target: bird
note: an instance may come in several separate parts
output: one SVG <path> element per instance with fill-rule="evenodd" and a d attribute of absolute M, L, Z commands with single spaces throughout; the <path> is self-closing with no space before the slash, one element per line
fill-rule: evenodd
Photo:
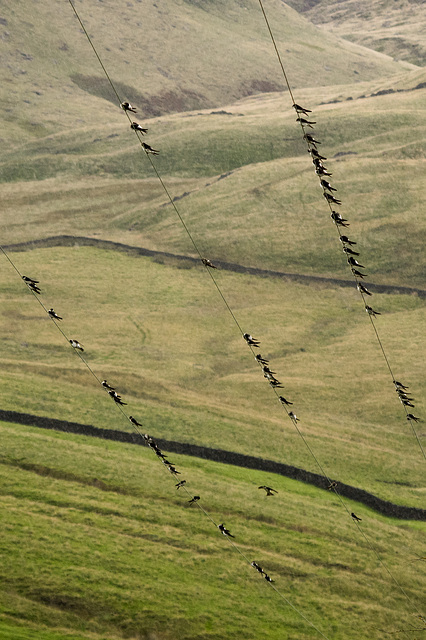
<path fill-rule="evenodd" d="M 318 160 L 327 160 L 327 158 L 321 155 L 315 147 L 311 147 L 308 152 L 315 158 Z M 310 136 L 307 133 L 305 137 Z M 316 141 L 317 144 L 320 144 L 318 143 L 320 142 Z"/>
<path fill-rule="evenodd" d="M 138 112 L 137 111 L 129 102 L 125 101 L 121 103 L 120 106 L 125 112 L 129 111 L 134 113 Z"/>
<path fill-rule="evenodd" d="M 419 422 L 420 420 L 421 419 L 415 416 L 411 413 L 408 413 L 407 416 L 407 420 L 412 420 L 416 422 Z"/>
<path fill-rule="evenodd" d="M 74 339 L 70 339 L 69 341 L 72 347 L 83 352 L 84 350 L 83 346 L 76 340 Z"/>
<path fill-rule="evenodd" d="M 364 274 L 357 270 L 353 268 L 351 268 L 351 270 L 354 276 L 358 277 L 362 279 L 365 277 L 367 277 L 367 274 Z"/>
<path fill-rule="evenodd" d="M 255 357 L 256 360 L 263 365 L 267 365 L 269 362 L 269 360 L 262 358 L 261 354 L 257 354 Z"/>
<path fill-rule="evenodd" d="M 337 482 L 331 482 L 327 488 L 327 490 L 331 490 L 336 488 L 337 486 Z"/>
<path fill-rule="evenodd" d="M 52 307 L 51 309 L 48 310 L 48 313 L 51 318 L 58 320 L 62 320 L 63 318 L 56 314 Z"/>
<path fill-rule="evenodd" d="M 252 563 L 251 561 L 251 566 L 253 566 L 259 573 L 263 574 L 264 572 L 262 568 L 254 561 Z"/>
<path fill-rule="evenodd" d="M 316 122 L 314 121 L 310 121 L 300 116 L 295 120 L 301 123 L 302 125 L 307 126 L 313 129 L 315 127 L 311 126 L 316 124 Z"/>
<path fill-rule="evenodd" d="M 362 519 L 357 516 L 356 515 L 353 511 L 351 514 L 351 518 L 352 517 L 354 521 L 362 521 Z"/>
<path fill-rule="evenodd" d="M 235 538 L 225 526 L 224 523 L 218 525 L 218 529 L 222 532 L 222 534 L 227 536 L 230 537 Z"/>
<path fill-rule="evenodd" d="M 177 490 L 182 487 L 186 484 L 186 480 L 182 480 L 180 481 L 175 485 Z"/>
<path fill-rule="evenodd" d="M 114 391 L 115 389 L 114 387 L 110 386 L 106 380 L 103 380 L 102 383 L 101 383 L 104 388 L 108 390 Z"/>
<path fill-rule="evenodd" d="M 331 186 L 331 185 L 327 180 L 323 179 L 320 180 L 321 185 L 324 189 L 328 189 L 330 191 L 337 191 L 337 189 Z"/>
<path fill-rule="evenodd" d="M 266 492 L 266 497 L 275 495 L 274 494 L 274 493 L 278 493 L 278 491 L 268 486 L 262 485 L 263 486 L 259 486 L 258 489 L 264 489 Z"/>
<path fill-rule="evenodd" d="M 359 256 L 360 254 L 360 253 L 353 250 L 349 247 L 344 246 L 342 251 L 349 255 Z"/>
<path fill-rule="evenodd" d="M 293 403 L 289 401 L 285 398 L 283 396 L 279 396 L 279 399 L 281 403 L 285 406 L 289 406 L 294 404 Z"/>
<path fill-rule="evenodd" d="M 393 382 L 395 386 L 401 389 L 404 389 L 406 390 L 410 387 L 405 386 L 400 382 L 394 379 Z"/>
<path fill-rule="evenodd" d="M 265 580 L 271 583 L 274 582 L 270 576 L 264 572 L 264 576 Z"/>
<path fill-rule="evenodd" d="M 122 401 L 120 396 L 113 390 L 111 390 L 107 392 L 109 393 L 109 394 L 116 403 L 120 405 L 126 405 L 128 404 Z"/>
<path fill-rule="evenodd" d="M 176 470 L 175 466 L 170 464 L 169 466 L 168 464 L 168 468 L 171 474 L 176 475 L 180 475 L 181 473 Z"/>
<path fill-rule="evenodd" d="M 381 313 L 372 309 L 372 307 L 368 305 L 366 305 L 365 308 L 366 311 L 370 316 L 375 317 L 378 315 L 381 315 Z"/>
<path fill-rule="evenodd" d="M 302 113 L 306 115 L 309 113 L 313 112 L 312 111 L 301 106 L 296 103 L 295 103 L 291 106 L 293 106 L 297 113 Z"/>
<path fill-rule="evenodd" d="M 321 144 L 321 142 L 317 140 L 309 133 L 305 133 L 303 137 L 309 143 L 313 145 Z"/>
<path fill-rule="evenodd" d="M 264 365 L 263 368 L 264 373 L 268 373 L 272 375 L 275 375 L 276 372 L 271 371 L 271 370 L 268 365 Z"/>
<path fill-rule="evenodd" d="M 325 191 L 324 190 L 323 195 L 328 202 L 340 205 L 342 204 L 342 201 L 336 198 L 331 194 Z"/>
<path fill-rule="evenodd" d="M 408 406 L 412 408 L 413 408 L 416 406 L 410 402 L 411 401 L 405 399 L 401 399 L 401 401 L 404 406 Z"/>
<path fill-rule="evenodd" d="M 347 260 L 350 265 L 362 268 L 366 268 L 361 264 L 354 258 L 350 256 Z"/>
<path fill-rule="evenodd" d="M 341 226 L 346 227 L 350 226 L 347 220 L 342 217 L 341 214 L 333 210 L 330 216 L 335 223 L 336 225 L 340 225 Z"/>
<path fill-rule="evenodd" d="M 160 153 L 159 151 L 154 149 L 149 145 L 143 142 L 142 145 L 142 147 L 147 154 L 150 153 L 154 155 L 158 155 Z"/>
<path fill-rule="evenodd" d="M 371 296 L 373 295 L 363 284 L 359 283 L 357 284 L 357 288 L 360 292 L 369 296 Z"/>
<path fill-rule="evenodd" d="M 324 175 L 329 177 L 333 175 L 332 173 L 327 171 L 327 169 L 323 166 L 322 165 L 320 166 L 316 165 L 316 167 L 315 171 L 318 176 Z"/>
<path fill-rule="evenodd" d="M 139 427 L 144 426 L 136 420 L 133 416 L 129 416 L 129 419 L 132 424 Z"/>
<path fill-rule="evenodd" d="M 24 275 L 23 274 L 22 278 L 26 283 L 39 284 L 39 281 L 31 278 Z"/>
<path fill-rule="evenodd" d="M 192 504 L 198 501 L 199 499 L 200 501 L 200 496 L 196 495 L 195 497 L 194 495 L 192 499 L 187 502 L 190 504 Z"/>
<path fill-rule="evenodd" d="M 355 241 L 351 241 L 346 235 L 341 235 L 340 237 L 340 241 L 345 244 L 352 246 L 356 245 L 357 244 Z"/>
<path fill-rule="evenodd" d="M 202 263 L 207 267 L 208 267 L 212 268 L 217 269 L 217 268 L 210 260 L 206 258 L 202 258 Z"/>
<path fill-rule="evenodd" d="M 39 294 L 41 293 L 41 290 L 36 284 L 32 283 L 26 283 L 28 286 L 34 293 Z"/>
<path fill-rule="evenodd" d="M 260 346 L 260 342 L 252 337 L 250 334 L 246 333 L 242 335 L 244 336 L 243 337 L 246 341 L 248 345 L 258 347 Z"/>
<path fill-rule="evenodd" d="M 277 388 L 284 388 L 280 381 L 274 378 L 273 379 L 269 379 L 269 382 L 272 387 Z"/>
<path fill-rule="evenodd" d="M 290 411 L 288 415 L 290 416 L 292 420 L 297 423 L 299 420 L 300 422 L 300 420 L 293 411 Z"/>
<path fill-rule="evenodd" d="M 138 131 L 143 135 L 147 133 L 148 131 L 148 129 L 142 127 L 139 123 L 135 122 L 132 122 L 131 126 L 130 124 L 130 128 L 136 131 Z"/>

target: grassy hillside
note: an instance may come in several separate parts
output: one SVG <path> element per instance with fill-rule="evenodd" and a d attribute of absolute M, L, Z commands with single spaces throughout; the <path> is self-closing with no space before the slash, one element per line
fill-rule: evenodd
<path fill-rule="evenodd" d="M 198 508 L 187 505 L 188 495 L 174 489 L 174 483 L 149 450 L 61 434 L 47 433 L 3 423 L 0 427 L 2 444 L 0 471 L 2 487 L 2 554 L 0 602 L 0 634 L 5 640 L 36 637 L 45 640 L 117 640 L 122 637 L 141 640 L 245 638 L 310 638 L 319 637 L 230 546 Z M 421 561 L 417 561 L 425 524 L 392 522 L 348 501 L 347 505 L 363 518 L 362 529 L 407 594 L 410 604 L 378 563 L 374 553 L 333 496 L 283 478 L 174 456 L 188 483 L 189 494 L 198 493 L 214 522 L 225 522 L 248 561 L 256 560 L 274 579 L 276 588 L 330 639 L 386 639 L 391 632 L 422 626 L 414 615 L 425 587 Z M 279 492 L 272 500 L 262 496 L 256 486 L 271 483 Z"/>
<path fill-rule="evenodd" d="M 355 0 L 288 0 L 287 4 L 299 11 L 307 18 L 330 34 L 344 38 L 388 55 L 397 60 L 405 60 L 423 67 L 426 63 L 426 49 L 424 37 L 426 22 L 424 3 L 420 0 L 372 0 L 366 3 Z"/>

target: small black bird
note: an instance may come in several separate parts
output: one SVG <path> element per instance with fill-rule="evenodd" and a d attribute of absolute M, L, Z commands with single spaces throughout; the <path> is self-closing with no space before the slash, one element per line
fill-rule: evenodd
<path fill-rule="evenodd" d="M 160 152 L 159 151 L 154 149 L 149 145 L 143 142 L 142 145 L 142 146 L 144 150 L 147 154 L 150 153 L 154 155 L 159 155 Z"/>
<path fill-rule="evenodd" d="M 341 235 L 340 237 L 340 241 L 345 244 L 352 246 L 356 245 L 357 244 L 355 241 L 351 241 L 346 235 Z"/>
<path fill-rule="evenodd" d="M 243 337 L 246 341 L 248 345 L 258 347 L 260 346 L 260 342 L 252 337 L 250 334 L 246 333 L 242 335 L 244 336 Z"/>
<path fill-rule="evenodd" d="M 274 378 L 272 379 L 268 379 L 269 382 L 272 387 L 277 388 L 284 388 L 281 382 L 278 380 Z"/>
<path fill-rule="evenodd" d="M 235 538 L 225 526 L 223 523 L 218 525 L 218 529 L 222 532 L 222 534 L 227 536 L 230 537 Z"/>
<path fill-rule="evenodd" d="M 54 308 L 52 308 L 48 310 L 48 313 L 51 318 L 58 320 L 62 320 L 63 318 L 57 315 L 53 309 Z"/>
<path fill-rule="evenodd" d="M 135 113 L 138 111 L 129 103 L 130 102 L 125 101 L 121 103 L 120 106 L 123 110 L 127 112 L 128 111 Z"/>
<path fill-rule="evenodd" d="M 295 413 L 291 411 L 290 411 L 288 415 L 290 416 L 293 421 L 297 423 L 297 422 L 301 420 L 298 418 L 297 417 Z"/>
<path fill-rule="evenodd" d="M 35 293 L 37 294 L 41 294 L 41 290 L 37 285 L 30 283 L 28 283 L 29 288 Z"/>
<path fill-rule="evenodd" d="M 414 399 L 408 396 L 406 392 L 404 392 L 401 390 L 397 390 L 398 396 L 402 401 L 402 399 L 407 400 L 413 402 L 414 400 Z"/>
<path fill-rule="evenodd" d="M 194 495 L 192 499 L 187 502 L 190 504 L 192 504 L 198 501 L 199 499 L 200 501 L 200 496 L 196 495 L 195 497 Z"/>
<path fill-rule="evenodd" d="M 268 486 L 262 485 L 263 486 L 259 486 L 258 489 L 264 489 L 266 492 L 266 497 L 275 495 L 274 494 L 274 493 L 278 493 L 278 491 Z"/>
<path fill-rule="evenodd" d="M 262 568 L 254 561 L 252 563 L 251 561 L 251 566 L 253 566 L 259 573 L 263 574 L 264 572 Z"/>
<path fill-rule="evenodd" d="M 353 250 L 349 247 L 344 246 L 342 251 L 349 255 L 359 256 L 360 254 L 360 253 Z"/>
<path fill-rule="evenodd" d="M 352 517 L 354 521 L 362 521 L 362 519 L 357 516 L 356 515 L 353 511 L 351 514 L 351 518 Z"/>
<path fill-rule="evenodd" d="M 373 317 L 376 317 L 377 315 L 381 315 L 381 313 L 372 309 L 372 307 L 368 305 L 365 305 L 365 309 L 368 314 Z"/>
<path fill-rule="evenodd" d="M 207 267 L 208 267 L 212 268 L 217 269 L 217 268 L 209 259 L 203 258 L 202 259 L 202 263 Z"/>
<path fill-rule="evenodd" d="M 274 376 L 276 372 L 271 371 L 268 365 L 264 365 L 263 368 L 264 373 L 268 373 Z"/>
<path fill-rule="evenodd" d="M 412 421 L 419 422 L 420 420 L 421 419 L 415 416 L 411 413 L 408 413 L 407 415 L 407 419 L 410 420 L 414 420 Z"/>
<path fill-rule="evenodd" d="M 180 481 L 175 485 L 176 487 L 176 489 L 178 489 L 186 484 L 186 480 L 182 480 Z"/>
<path fill-rule="evenodd" d="M 416 406 L 410 402 L 411 401 L 405 399 L 401 399 L 401 401 L 404 406 L 408 406 L 412 408 L 413 408 Z"/>
<path fill-rule="evenodd" d="M 69 341 L 72 347 L 83 352 L 84 350 L 84 349 L 80 343 L 76 340 L 74 339 L 70 339 Z"/>
<path fill-rule="evenodd" d="M 327 169 L 323 166 L 316 166 L 316 167 L 315 171 L 318 176 L 325 176 L 323 175 L 330 177 L 333 175 L 332 173 L 327 171 Z"/>
<path fill-rule="evenodd" d="M 327 488 L 327 490 L 331 490 L 336 488 L 337 486 L 337 482 L 331 482 Z"/>
<path fill-rule="evenodd" d="M 144 426 L 136 420 L 133 416 L 129 416 L 129 419 L 132 424 L 139 427 Z"/>
<path fill-rule="evenodd" d="M 343 204 L 342 203 L 342 201 L 336 198 L 331 194 L 325 191 L 324 190 L 323 195 L 325 198 L 329 203 L 333 203 L 339 205 Z"/>
<path fill-rule="evenodd" d="M 175 466 L 170 464 L 168 467 L 169 470 L 172 475 L 180 475 L 181 473 L 176 470 Z"/>
<path fill-rule="evenodd" d="M 131 123 L 130 128 L 136 131 L 138 131 L 143 135 L 145 135 L 148 131 L 148 129 L 144 128 L 139 124 L 136 122 L 132 122 L 132 125 Z"/>
<path fill-rule="evenodd" d="M 296 111 L 298 113 L 302 113 L 306 115 L 309 113 L 313 112 L 312 111 L 308 109 L 302 107 L 296 103 L 295 102 L 292 106 Z"/>
<path fill-rule="evenodd" d="M 122 401 L 120 396 L 113 390 L 111 390 L 107 392 L 109 393 L 109 394 L 116 403 L 120 405 L 126 405 L 128 404 Z"/>
<path fill-rule="evenodd" d="M 39 281 L 33 279 L 24 275 L 23 274 L 22 279 L 28 284 L 35 284 L 33 285 L 39 284 Z"/>
<path fill-rule="evenodd" d="M 321 144 L 321 142 L 317 140 L 309 133 L 305 133 L 303 137 L 311 144 L 314 145 Z M 311 151 L 312 153 L 312 150 Z"/>
<path fill-rule="evenodd" d="M 310 121 L 302 117 L 299 117 L 295 120 L 301 123 L 302 125 L 307 126 L 313 129 L 315 127 L 311 126 L 316 124 L 316 122 L 314 121 Z"/>
<path fill-rule="evenodd" d="M 262 358 L 261 354 L 259 354 L 255 356 L 255 358 L 256 360 L 263 365 L 267 365 L 269 362 L 269 360 Z"/>
<path fill-rule="evenodd" d="M 289 401 L 285 398 L 283 396 L 279 396 L 279 399 L 281 403 L 285 406 L 289 406 L 294 404 L 293 403 Z"/>
<path fill-rule="evenodd" d="M 358 262 L 355 258 L 351 257 L 350 256 L 347 260 L 350 265 L 362 268 L 366 268 L 363 265 Z"/>
<path fill-rule="evenodd" d="M 357 288 L 360 292 L 369 296 L 372 296 L 372 294 L 363 284 L 359 283 L 357 284 Z"/>
<path fill-rule="evenodd" d="M 274 582 L 270 576 L 264 572 L 264 576 L 265 580 L 271 583 Z"/>
<path fill-rule="evenodd" d="M 333 210 L 330 216 L 337 226 L 338 225 L 339 225 L 343 227 L 347 227 L 350 226 L 347 220 L 342 217 L 341 214 Z"/>
<path fill-rule="evenodd" d="M 366 275 L 368 274 L 364 274 L 357 270 L 353 268 L 351 268 L 352 273 L 357 277 L 361 278 L 362 279 L 368 276 Z"/>
<path fill-rule="evenodd" d="M 393 380 L 394 385 L 399 388 L 407 390 L 410 387 L 406 386 L 405 386 L 400 382 L 396 380 Z"/>
<path fill-rule="evenodd" d="M 115 391 L 115 388 L 114 388 L 108 384 L 109 383 L 105 380 L 103 380 L 102 383 L 101 383 L 104 388 L 108 390 Z"/>
<path fill-rule="evenodd" d="M 337 191 L 337 189 L 331 186 L 331 185 L 327 180 L 323 179 L 321 179 L 320 182 L 323 189 L 327 189 L 330 191 Z"/>
<path fill-rule="evenodd" d="M 321 155 L 315 147 L 311 147 L 308 152 L 311 154 L 314 159 L 321 160 L 327 160 L 327 158 Z M 305 134 L 308 135 L 310 134 Z"/>

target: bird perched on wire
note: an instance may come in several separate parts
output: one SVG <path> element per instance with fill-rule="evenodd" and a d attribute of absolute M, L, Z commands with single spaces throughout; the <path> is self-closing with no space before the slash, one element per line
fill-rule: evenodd
<path fill-rule="evenodd" d="M 358 256 L 360 255 L 360 253 L 355 251 L 349 247 L 345 246 L 343 248 L 343 252 L 347 254 L 347 255 L 351 255 Z"/>
<path fill-rule="evenodd" d="M 260 346 L 260 342 L 252 337 L 250 334 L 246 333 L 244 334 L 243 335 L 243 339 L 244 338 L 248 345 L 258 347 Z"/>
<path fill-rule="evenodd" d="M 135 426 L 142 427 L 140 426 L 144 426 L 136 420 L 133 416 L 129 416 L 129 419 L 131 423 Z"/>
<path fill-rule="evenodd" d="M 169 470 L 172 475 L 179 475 L 182 473 L 178 471 L 177 471 L 175 467 L 175 466 L 170 464 L 168 467 Z"/>
<path fill-rule="evenodd" d="M 186 484 L 186 480 L 182 480 L 180 481 L 175 485 L 177 490 L 182 487 Z"/>
<path fill-rule="evenodd" d="M 415 416 L 411 413 L 408 413 L 407 416 L 407 420 L 412 420 L 416 422 L 419 422 L 420 420 L 421 419 Z"/>
<path fill-rule="evenodd" d="M 125 405 L 128 403 L 123 402 L 120 396 L 113 390 L 108 391 L 108 393 L 115 402 L 120 405 Z"/>
<path fill-rule="evenodd" d="M 135 122 L 132 122 L 130 126 L 130 128 L 136 131 L 138 131 L 143 135 L 145 135 L 148 131 L 148 129 L 142 127 L 139 123 Z"/>
<path fill-rule="evenodd" d="M 267 365 L 269 362 L 269 360 L 262 358 L 261 354 L 259 354 L 255 356 L 255 358 L 256 360 L 263 365 Z"/>
<path fill-rule="evenodd" d="M 356 266 L 354 267 L 366 268 L 361 264 L 354 258 L 350 256 L 347 260 L 349 265 Z"/>
<path fill-rule="evenodd" d="M 262 568 L 254 561 L 252 563 L 251 561 L 251 566 L 253 566 L 259 573 L 264 574 L 264 572 Z"/>
<path fill-rule="evenodd" d="M 350 246 L 354 246 L 358 243 L 354 241 L 352 241 L 345 235 L 341 235 L 339 239 L 344 244 L 346 244 Z"/>
<path fill-rule="evenodd" d="M 263 486 L 259 486 L 258 489 L 264 489 L 266 492 L 266 497 L 271 496 L 272 496 L 277 493 L 278 493 L 278 491 L 268 486 L 262 485 Z"/>
<path fill-rule="evenodd" d="M 264 572 L 264 576 L 265 580 L 271 583 L 274 582 L 270 576 Z"/>
<path fill-rule="evenodd" d="M 225 526 L 224 523 L 218 525 L 218 529 L 222 532 L 223 535 L 233 538 L 235 538 Z"/>
<path fill-rule="evenodd" d="M 269 384 L 274 388 L 280 388 L 280 389 L 284 388 L 281 382 L 275 378 L 273 377 L 269 378 L 268 377 Z M 271 374 L 265 374 L 265 377 L 269 376 Z"/>
<path fill-rule="evenodd" d="M 279 396 L 279 399 L 281 403 L 285 406 L 289 406 L 295 404 L 289 401 L 285 398 L 283 396 Z"/>
<path fill-rule="evenodd" d="M 40 288 L 38 287 L 39 281 L 33 279 L 26 276 L 21 276 L 24 281 L 28 286 L 34 293 L 40 294 L 41 292 Z"/>
<path fill-rule="evenodd" d="M 362 293 L 366 295 L 371 296 L 373 295 L 363 284 L 359 283 L 357 285 L 357 289 Z"/>
<path fill-rule="evenodd" d="M 326 168 L 322 165 L 318 166 L 319 165 L 315 165 L 316 167 L 315 171 L 318 176 L 326 176 L 330 177 L 333 175 L 330 171 L 329 173 Z"/>
<path fill-rule="evenodd" d="M 296 111 L 299 115 L 299 113 L 304 113 L 302 114 L 307 115 L 313 111 L 308 109 L 307 109 L 301 106 L 296 103 L 295 102 L 292 106 Z"/>
<path fill-rule="evenodd" d="M 192 504 L 200 500 L 200 496 L 196 495 L 195 497 L 194 495 L 192 499 L 187 502 L 190 504 Z"/>
<path fill-rule="evenodd" d="M 300 122 L 303 126 L 307 126 L 313 129 L 314 127 L 312 126 L 316 124 L 316 122 L 314 121 L 310 121 L 304 118 L 299 116 L 296 120 L 296 121 Z"/>
<path fill-rule="evenodd" d="M 28 285 L 29 283 L 34 284 L 39 284 L 39 281 L 36 280 L 31 278 L 24 275 L 22 275 L 22 278 Z"/>
<path fill-rule="evenodd" d="M 101 384 L 107 390 L 109 390 L 114 391 L 115 389 L 114 387 L 110 386 L 106 380 L 103 380 Z"/>
<path fill-rule="evenodd" d="M 336 198 L 331 194 L 325 191 L 324 190 L 323 195 L 328 202 L 340 205 L 342 204 L 342 201 Z"/>
<path fill-rule="evenodd" d="M 275 375 L 276 372 L 274 372 L 270 369 L 268 365 L 264 365 L 263 368 L 264 373 L 268 373 L 272 375 Z"/>
<path fill-rule="evenodd" d="M 80 350 L 82 353 L 84 350 L 83 346 L 78 342 L 78 341 L 74 339 L 70 339 L 69 341 L 71 345 L 74 349 Z"/>
<path fill-rule="evenodd" d="M 351 267 L 351 270 L 354 276 L 355 276 L 362 279 L 366 277 L 367 277 L 368 274 L 364 274 L 358 270 L 354 269 L 356 268 Z"/>
<path fill-rule="evenodd" d="M 147 154 L 159 155 L 160 152 L 159 151 L 154 149 L 149 145 L 143 142 L 142 143 L 142 147 Z"/>
<path fill-rule="evenodd" d="M 321 143 L 321 142 L 315 139 L 314 136 L 309 133 L 305 133 L 304 136 L 303 136 L 306 141 L 312 145 L 322 144 Z M 310 150 L 311 152 L 313 151 L 311 150 Z"/>
<path fill-rule="evenodd" d="M 351 514 L 351 518 L 352 517 L 354 521 L 359 521 L 359 522 L 363 520 L 357 516 L 356 515 L 353 511 Z"/>
<path fill-rule="evenodd" d="M 404 406 L 407 406 L 413 408 L 416 406 L 410 402 L 410 400 L 404 398 L 400 398 L 401 401 Z"/>
<path fill-rule="evenodd" d="M 401 389 L 407 390 L 410 387 L 406 386 L 405 386 L 400 382 L 394 379 L 393 382 L 395 386 Z"/>
<path fill-rule="evenodd" d="M 335 224 L 339 226 L 346 227 L 350 226 L 347 219 L 344 219 L 341 215 L 341 214 L 333 210 L 330 216 L 335 223 Z"/>
<path fill-rule="evenodd" d="M 63 318 L 56 314 L 52 307 L 51 309 L 48 310 L 48 313 L 50 317 L 56 320 L 62 320 Z"/>
<path fill-rule="evenodd" d="M 327 160 L 327 158 L 321 155 L 315 147 L 311 147 L 308 152 L 310 153 L 313 158 L 319 161 L 323 160 Z M 319 144 L 318 140 L 317 143 Z M 305 134 L 308 135 L 310 134 Z"/>
<path fill-rule="evenodd" d="M 378 315 L 381 315 L 381 313 L 372 309 L 372 307 L 368 305 L 366 305 L 365 308 L 366 311 L 370 316 L 375 317 Z"/>
<path fill-rule="evenodd" d="M 207 267 L 208 267 L 212 268 L 217 269 L 217 268 L 210 260 L 206 258 L 202 258 L 202 263 Z"/>
<path fill-rule="evenodd" d="M 129 111 L 135 113 L 137 112 L 136 108 L 133 107 L 129 102 L 125 101 L 121 103 L 120 106 L 125 112 Z"/>
<path fill-rule="evenodd" d="M 290 411 L 288 415 L 289 415 L 292 420 L 296 423 L 300 420 L 293 411 Z"/>
<path fill-rule="evenodd" d="M 337 189 L 331 186 L 330 182 L 324 179 L 321 179 L 320 182 L 323 189 L 327 189 L 330 191 L 337 191 Z"/>

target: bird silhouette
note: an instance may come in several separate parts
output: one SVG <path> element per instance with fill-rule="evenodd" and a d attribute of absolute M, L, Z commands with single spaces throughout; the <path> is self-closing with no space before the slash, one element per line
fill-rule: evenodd
<path fill-rule="evenodd" d="M 321 142 L 317 140 L 309 133 L 305 133 L 304 136 L 303 136 L 306 141 L 312 145 L 322 144 L 321 143 Z"/>
<path fill-rule="evenodd" d="M 359 522 L 363 520 L 357 516 L 356 515 L 353 511 L 351 514 L 351 518 L 352 517 L 354 521 L 359 521 Z"/>
<path fill-rule="evenodd" d="M 337 191 L 337 189 L 331 186 L 330 182 L 324 179 L 321 179 L 320 182 L 323 189 L 327 189 L 330 191 Z"/>
<path fill-rule="evenodd" d="M 372 294 L 363 284 L 359 283 L 357 283 L 357 289 L 362 293 L 369 296 L 372 296 Z"/>
<path fill-rule="evenodd" d="M 242 335 L 244 336 L 243 337 L 246 341 L 248 345 L 258 347 L 260 346 L 260 342 L 254 338 L 250 334 L 246 333 Z"/>
<path fill-rule="evenodd" d="M 193 498 L 190 498 L 192 499 L 187 502 L 190 504 L 192 504 L 200 500 L 200 496 L 196 495 L 197 496 L 193 496 Z"/>
<path fill-rule="evenodd" d="M 108 393 L 115 402 L 120 405 L 125 405 L 128 403 L 126 403 L 121 400 L 121 396 L 120 396 L 113 390 L 109 390 Z"/>
<path fill-rule="evenodd" d="M 308 152 L 310 153 L 313 158 L 319 160 L 319 161 L 323 160 L 327 160 L 327 158 L 321 155 L 315 147 L 311 147 Z M 317 144 L 320 144 L 318 143 L 320 142 L 316 141 Z M 309 136 L 309 134 L 306 134 L 306 136 Z"/>
<path fill-rule="evenodd" d="M 235 538 L 225 526 L 223 523 L 218 525 L 218 529 L 222 532 L 223 535 L 233 538 Z"/>
<path fill-rule="evenodd" d="M 292 420 L 296 423 L 300 420 L 293 411 L 290 411 L 288 415 L 290 416 Z"/>
<path fill-rule="evenodd" d="M 121 103 L 120 106 L 125 112 L 129 111 L 134 113 L 138 112 L 137 111 L 129 102 L 125 101 Z"/>
<path fill-rule="evenodd" d="M 178 489 L 182 487 L 186 484 L 186 480 L 182 480 L 180 481 L 175 485 L 176 487 L 176 489 Z"/>
<path fill-rule="evenodd" d="M 365 268 L 365 267 L 354 258 L 350 256 L 347 260 L 349 264 L 356 267 Z"/>
<path fill-rule="evenodd" d="M 345 246 L 343 248 L 343 252 L 347 254 L 347 255 L 351 255 L 358 256 L 360 255 L 360 253 L 355 251 L 349 247 Z"/>
<path fill-rule="evenodd" d="M 84 348 L 82 346 L 78 341 L 74 339 L 70 339 L 69 341 L 72 347 L 76 349 L 81 351 L 82 353 L 84 350 Z"/>
<path fill-rule="evenodd" d="M 340 241 L 345 244 L 352 246 L 356 245 L 357 244 L 355 241 L 351 241 L 346 235 L 341 235 L 340 237 Z"/>
<path fill-rule="evenodd" d="M 340 205 L 342 204 L 342 201 L 336 198 L 331 194 L 325 191 L 324 190 L 323 195 L 328 202 Z"/>
<path fill-rule="evenodd" d="M 261 354 L 259 354 L 255 356 L 255 358 L 256 360 L 263 365 L 267 365 L 269 362 L 269 360 L 262 358 Z"/>
<path fill-rule="evenodd" d="M 105 389 L 114 391 L 115 389 L 114 387 L 110 386 L 106 380 L 103 380 L 101 384 Z"/>
<path fill-rule="evenodd" d="M 51 318 L 58 320 L 62 320 L 63 318 L 56 314 L 52 307 L 51 309 L 48 310 L 48 313 Z"/>
<path fill-rule="evenodd" d="M 139 427 L 144 426 L 136 420 L 133 416 L 129 416 L 129 419 L 132 424 Z"/>
<path fill-rule="evenodd" d="M 370 316 L 375 317 L 378 315 L 381 315 L 381 313 L 372 309 L 372 307 L 368 305 L 365 306 L 366 311 Z"/>
<path fill-rule="evenodd" d="M 364 274 L 358 270 L 354 269 L 356 268 L 351 268 L 351 270 L 354 276 L 355 276 L 362 279 L 368 276 L 366 275 L 368 274 Z"/>
<path fill-rule="evenodd" d="M 143 142 L 142 143 L 142 147 L 147 154 L 159 155 L 160 152 L 159 151 L 154 149 L 149 145 Z"/>
<path fill-rule="evenodd" d="M 415 416 L 411 413 L 408 413 L 407 415 L 407 419 L 409 420 L 413 420 L 415 422 L 419 422 L 420 420 L 421 419 Z"/>
<path fill-rule="evenodd" d="M 347 227 L 350 226 L 347 219 L 344 219 L 341 215 L 341 214 L 333 210 L 330 216 L 335 223 L 335 224 L 343 227 Z"/>
<path fill-rule="evenodd" d="M 304 118 L 299 116 L 300 117 L 296 118 L 296 121 L 300 122 L 303 126 L 307 126 L 311 128 L 311 129 L 315 128 L 312 126 L 316 124 L 316 122 L 314 121 L 310 121 Z"/>
<path fill-rule="evenodd" d="M 251 566 L 253 566 L 259 573 L 263 574 L 264 572 L 262 568 L 254 561 L 252 563 L 251 561 Z"/>
<path fill-rule="evenodd" d="M 143 135 L 145 135 L 148 131 L 148 129 L 142 127 L 139 123 L 135 122 L 132 122 L 130 126 L 130 128 L 136 131 L 138 131 Z"/>
<path fill-rule="evenodd" d="M 313 112 L 312 111 L 301 106 L 296 103 L 295 103 L 291 106 L 293 106 L 297 113 L 302 113 L 306 115 L 309 113 Z"/>
<path fill-rule="evenodd" d="M 295 404 L 289 401 L 285 398 L 283 396 L 279 396 L 279 399 L 281 403 L 285 406 L 289 406 Z"/>

